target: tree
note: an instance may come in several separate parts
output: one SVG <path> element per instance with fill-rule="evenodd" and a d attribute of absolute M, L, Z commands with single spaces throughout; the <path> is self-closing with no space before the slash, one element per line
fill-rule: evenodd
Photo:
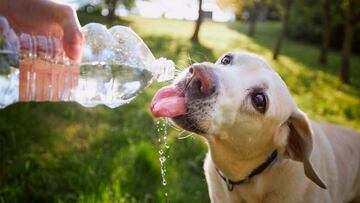
<path fill-rule="evenodd" d="M 323 0 L 322 3 L 322 23 L 323 27 L 322 32 L 322 42 L 320 54 L 319 61 L 321 64 L 326 64 L 327 62 L 327 54 L 330 43 L 331 37 L 332 18 L 331 13 L 331 4 L 330 0 Z"/>
<path fill-rule="evenodd" d="M 247 1 L 247 4 L 249 5 L 246 6 L 249 13 L 249 19 L 248 17 L 249 22 L 249 26 L 248 35 L 250 36 L 254 36 L 255 32 L 256 23 L 260 15 L 263 11 L 265 6 L 265 2 L 260 0 L 255 0 L 251 1 Z"/>
<path fill-rule="evenodd" d="M 237 16 L 241 16 L 241 14 L 245 12 L 249 14 L 247 19 L 249 23 L 249 29 L 247 34 L 250 36 L 254 36 L 255 32 L 256 24 L 259 17 L 265 10 L 269 3 L 270 5 L 270 0 L 217 0 L 218 5 L 222 8 L 231 7 L 235 8 Z"/>
<path fill-rule="evenodd" d="M 284 12 L 282 20 L 282 29 L 278 37 L 275 48 L 273 56 L 274 61 L 275 60 L 277 60 L 279 54 L 281 49 L 283 40 L 287 32 L 288 22 L 288 21 L 290 14 L 291 6 L 293 2 L 293 0 L 283 0 L 283 6 Z"/>
<path fill-rule="evenodd" d="M 126 8 L 129 9 L 134 6 L 135 0 L 104 0 L 104 2 L 109 12 L 107 16 L 108 23 L 109 22 L 113 22 L 115 19 L 116 18 L 115 11 L 118 6 L 118 5 L 122 4 L 125 5 Z"/>
<path fill-rule="evenodd" d="M 198 19 L 196 20 L 195 29 L 193 34 L 191 38 L 191 40 L 195 43 L 199 43 L 199 37 L 198 37 L 201 24 L 202 24 L 203 18 L 202 1 L 204 0 L 198 0 L 199 2 L 198 15 Z"/>
<path fill-rule="evenodd" d="M 355 0 L 344 0 L 343 3 L 342 8 L 344 15 L 344 30 L 342 47 L 341 62 L 340 77 L 343 82 L 348 83 L 349 83 L 349 72 L 350 60 L 352 48 L 352 42 L 354 29 L 355 25 L 359 22 L 360 18 L 360 5 L 359 1 Z"/>
<path fill-rule="evenodd" d="M 248 1 L 244 0 L 216 0 L 216 1 L 220 8 L 225 9 L 231 8 L 235 11 L 237 16 L 241 16 L 240 14 L 242 13 L 244 8 L 246 4 L 249 0 Z"/>

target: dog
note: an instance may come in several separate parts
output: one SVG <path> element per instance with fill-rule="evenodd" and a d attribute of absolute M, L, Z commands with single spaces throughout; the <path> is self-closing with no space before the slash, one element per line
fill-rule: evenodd
<path fill-rule="evenodd" d="M 177 125 L 186 130 L 203 136 L 207 142 L 209 150 L 204 162 L 204 167 L 210 198 L 213 203 L 249 202 L 294 203 L 292 202 L 323 203 L 360 202 L 360 134 L 353 130 L 331 124 L 324 124 L 309 120 L 307 116 L 299 109 L 293 100 L 286 85 L 280 77 L 263 58 L 257 55 L 245 52 L 232 52 L 221 56 L 215 64 L 207 62 L 194 64 L 179 74 L 171 86 L 160 89 L 155 95 L 151 104 L 151 111 L 154 117 L 167 117 Z"/>

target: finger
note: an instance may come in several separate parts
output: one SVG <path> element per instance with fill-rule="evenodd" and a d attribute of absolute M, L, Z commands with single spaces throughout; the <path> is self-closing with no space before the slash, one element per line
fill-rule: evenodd
<path fill-rule="evenodd" d="M 70 59 L 78 62 L 79 61 L 80 61 L 82 53 L 82 49 L 83 37 L 82 33 L 78 30 L 73 28 L 65 27 L 64 30 L 63 46 L 66 54 Z"/>
<path fill-rule="evenodd" d="M 63 34 L 64 32 L 63 41 L 63 46 L 67 56 L 72 60 L 76 61 L 80 61 L 82 53 L 83 36 L 80 30 L 80 24 L 77 17 L 76 12 L 70 7 L 65 7 L 66 9 L 64 12 L 64 17 L 62 22 Z"/>

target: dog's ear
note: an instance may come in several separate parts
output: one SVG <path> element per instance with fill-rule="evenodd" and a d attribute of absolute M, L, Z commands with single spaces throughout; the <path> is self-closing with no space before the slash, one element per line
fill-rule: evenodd
<path fill-rule="evenodd" d="M 306 115 L 301 111 L 297 109 L 291 116 L 288 121 L 288 125 L 290 130 L 286 151 L 289 157 L 295 161 L 299 161 L 303 163 L 305 175 L 311 180 L 315 183 L 322 188 L 326 189 L 327 186 L 325 184 L 315 171 L 310 162 L 310 156 L 312 149 L 313 142 L 312 141 L 312 130 L 310 124 Z"/>

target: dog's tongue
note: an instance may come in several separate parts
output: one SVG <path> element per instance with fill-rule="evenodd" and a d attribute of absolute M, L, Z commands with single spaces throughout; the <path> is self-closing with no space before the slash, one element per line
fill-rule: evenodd
<path fill-rule="evenodd" d="M 173 117 L 181 115 L 185 113 L 186 112 L 186 108 L 184 95 L 177 87 L 173 86 L 168 86 L 160 89 L 154 96 L 150 106 L 151 112 L 154 117 Z"/>

